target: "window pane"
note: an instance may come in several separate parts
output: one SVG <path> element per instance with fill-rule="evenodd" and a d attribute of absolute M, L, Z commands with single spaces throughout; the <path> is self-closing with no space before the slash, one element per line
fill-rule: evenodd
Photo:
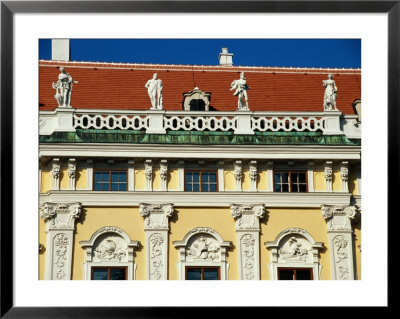
<path fill-rule="evenodd" d="M 289 179 L 289 174 L 285 172 L 281 173 L 282 175 L 282 182 L 284 182 L 288 183 L 289 182 L 288 177 Z"/>
<path fill-rule="evenodd" d="M 110 280 L 125 280 L 125 269 L 117 268 L 111 268 L 110 271 Z"/>
<path fill-rule="evenodd" d="M 199 192 L 200 190 L 200 184 L 193 184 L 193 191 L 195 192 Z"/>
<path fill-rule="evenodd" d="M 116 183 L 112 183 L 111 186 L 111 190 L 114 191 L 118 191 L 119 189 L 118 188 L 118 184 Z"/>
<path fill-rule="evenodd" d="M 200 178 L 199 180 L 199 172 L 195 172 L 191 173 L 193 174 L 193 181 L 195 182 L 199 182 Z"/>
<path fill-rule="evenodd" d="M 187 268 L 187 280 L 201 280 L 201 268 Z"/>
<path fill-rule="evenodd" d="M 95 191 L 101 191 L 102 189 L 102 184 L 98 183 L 95 183 L 94 188 Z"/>
<path fill-rule="evenodd" d="M 97 172 L 99 171 L 95 172 L 95 183 L 101 181 L 101 172 Z"/>
<path fill-rule="evenodd" d="M 301 183 L 305 183 L 306 181 L 306 174 L 304 173 L 299 173 L 299 182 Z"/>
<path fill-rule="evenodd" d="M 311 280 L 311 271 L 308 269 L 303 270 L 297 269 L 296 270 L 296 280 Z"/>
<path fill-rule="evenodd" d="M 194 175 L 190 172 L 186 172 L 186 176 L 185 177 L 187 182 L 191 182 L 192 180 L 192 175 Z"/>
<path fill-rule="evenodd" d="M 105 182 L 109 182 L 109 172 L 101 172 L 102 174 L 102 181 Z"/>
<path fill-rule="evenodd" d="M 294 280 L 294 272 L 293 270 L 289 270 L 279 269 L 279 280 Z"/>
<path fill-rule="evenodd" d="M 192 186 L 192 184 L 190 183 L 186 183 L 185 186 L 185 191 L 193 191 Z"/>
<path fill-rule="evenodd" d="M 202 183 L 202 191 L 204 192 L 208 192 L 209 190 L 209 185 L 204 183 Z"/>
<path fill-rule="evenodd" d="M 281 183 L 281 173 L 274 173 L 274 180 L 275 184 L 280 183 Z"/>
<path fill-rule="evenodd" d="M 282 184 L 282 192 L 289 192 L 289 185 L 287 184 Z"/>
<path fill-rule="evenodd" d="M 102 269 L 98 268 L 97 269 L 93 269 L 93 280 L 107 280 L 108 278 L 108 269 L 100 268 Z"/>
<path fill-rule="evenodd" d="M 209 174 L 207 173 L 202 173 L 202 181 L 204 182 L 208 182 L 209 178 Z"/>
<path fill-rule="evenodd" d="M 281 192 L 281 184 L 277 183 L 275 183 L 274 190 L 276 192 Z"/>
<path fill-rule="evenodd" d="M 119 178 L 119 173 L 117 172 L 112 172 L 112 177 L 111 181 L 114 182 L 118 182 Z"/>
<path fill-rule="evenodd" d="M 291 173 L 291 182 L 294 183 L 298 183 L 298 173 Z"/>
<path fill-rule="evenodd" d="M 212 182 L 216 182 L 216 173 L 215 172 L 211 172 L 210 174 L 209 172 L 209 181 Z"/>
<path fill-rule="evenodd" d="M 210 184 L 210 191 L 213 192 L 217 191 L 217 184 Z"/>
<path fill-rule="evenodd" d="M 119 191 L 126 191 L 126 182 L 122 183 L 120 183 L 119 186 Z"/>
<path fill-rule="evenodd" d="M 300 189 L 300 192 L 306 192 L 307 191 L 306 184 L 301 184 L 299 185 Z"/>
<path fill-rule="evenodd" d="M 292 192 L 298 192 L 298 184 L 292 184 Z"/>
<path fill-rule="evenodd" d="M 206 280 L 218 280 L 218 269 L 216 268 L 204 268 L 203 275 L 203 279 Z"/>

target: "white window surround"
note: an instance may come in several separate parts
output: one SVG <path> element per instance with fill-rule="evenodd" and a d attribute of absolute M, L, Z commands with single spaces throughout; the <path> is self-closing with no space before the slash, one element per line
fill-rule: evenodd
<path fill-rule="evenodd" d="M 308 232 L 300 228 L 289 228 L 279 233 L 274 242 L 265 242 L 266 247 L 271 251 L 271 261 L 269 265 L 270 275 L 270 280 L 278 280 L 278 268 L 311 268 L 313 272 L 313 280 L 320 280 L 320 276 L 321 266 L 319 262 L 319 250 L 323 248 L 323 242 L 316 242 Z"/>
<path fill-rule="evenodd" d="M 81 241 L 80 244 L 85 251 L 85 262 L 83 263 L 84 277 L 85 280 L 91 280 L 92 267 L 127 267 L 128 280 L 135 280 L 136 265 L 134 261 L 134 249 L 140 245 L 140 241 L 131 241 L 126 232 L 119 228 L 114 226 L 106 226 L 96 231 L 91 237 L 89 241 Z"/>
<path fill-rule="evenodd" d="M 228 276 L 229 264 L 226 260 L 226 250 L 233 244 L 228 241 L 224 241 L 220 235 L 213 229 L 206 227 L 198 227 L 189 231 L 184 237 L 182 241 L 174 241 L 173 244 L 179 251 L 178 264 L 177 262 L 178 272 L 178 280 L 185 280 L 185 271 L 187 266 L 203 266 L 201 267 L 211 266 L 220 268 L 220 280 L 227 280 Z"/>

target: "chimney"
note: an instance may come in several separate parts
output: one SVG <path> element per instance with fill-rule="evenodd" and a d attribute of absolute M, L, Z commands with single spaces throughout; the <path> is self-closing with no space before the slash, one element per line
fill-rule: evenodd
<path fill-rule="evenodd" d="M 52 39 L 52 60 L 56 60 L 69 61 L 70 59 L 70 39 Z"/>
<path fill-rule="evenodd" d="M 228 53 L 228 48 L 222 48 L 222 52 L 219 55 L 219 65 L 222 66 L 231 66 L 233 65 L 233 61 L 232 60 L 233 55 L 232 53 Z"/>

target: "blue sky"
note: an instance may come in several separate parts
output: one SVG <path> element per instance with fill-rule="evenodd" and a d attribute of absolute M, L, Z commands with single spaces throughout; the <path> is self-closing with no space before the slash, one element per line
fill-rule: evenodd
<path fill-rule="evenodd" d="M 234 54 L 233 63 L 238 66 L 267 66 L 333 68 L 361 68 L 361 39 L 355 39 L 71 39 L 70 43 L 71 49 L 71 61 L 114 62 L 174 64 L 218 65 L 218 57 L 222 47 L 227 47 L 229 52 Z M 51 59 L 51 39 L 39 39 L 39 59 Z"/>

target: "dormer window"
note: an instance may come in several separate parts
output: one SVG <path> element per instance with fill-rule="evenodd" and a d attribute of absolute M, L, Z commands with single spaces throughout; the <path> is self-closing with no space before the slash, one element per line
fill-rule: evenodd
<path fill-rule="evenodd" d="M 209 111 L 209 107 L 211 95 L 210 93 L 207 93 L 201 90 L 197 87 L 196 87 L 191 91 L 183 94 L 184 96 L 183 107 L 185 111 Z"/>

